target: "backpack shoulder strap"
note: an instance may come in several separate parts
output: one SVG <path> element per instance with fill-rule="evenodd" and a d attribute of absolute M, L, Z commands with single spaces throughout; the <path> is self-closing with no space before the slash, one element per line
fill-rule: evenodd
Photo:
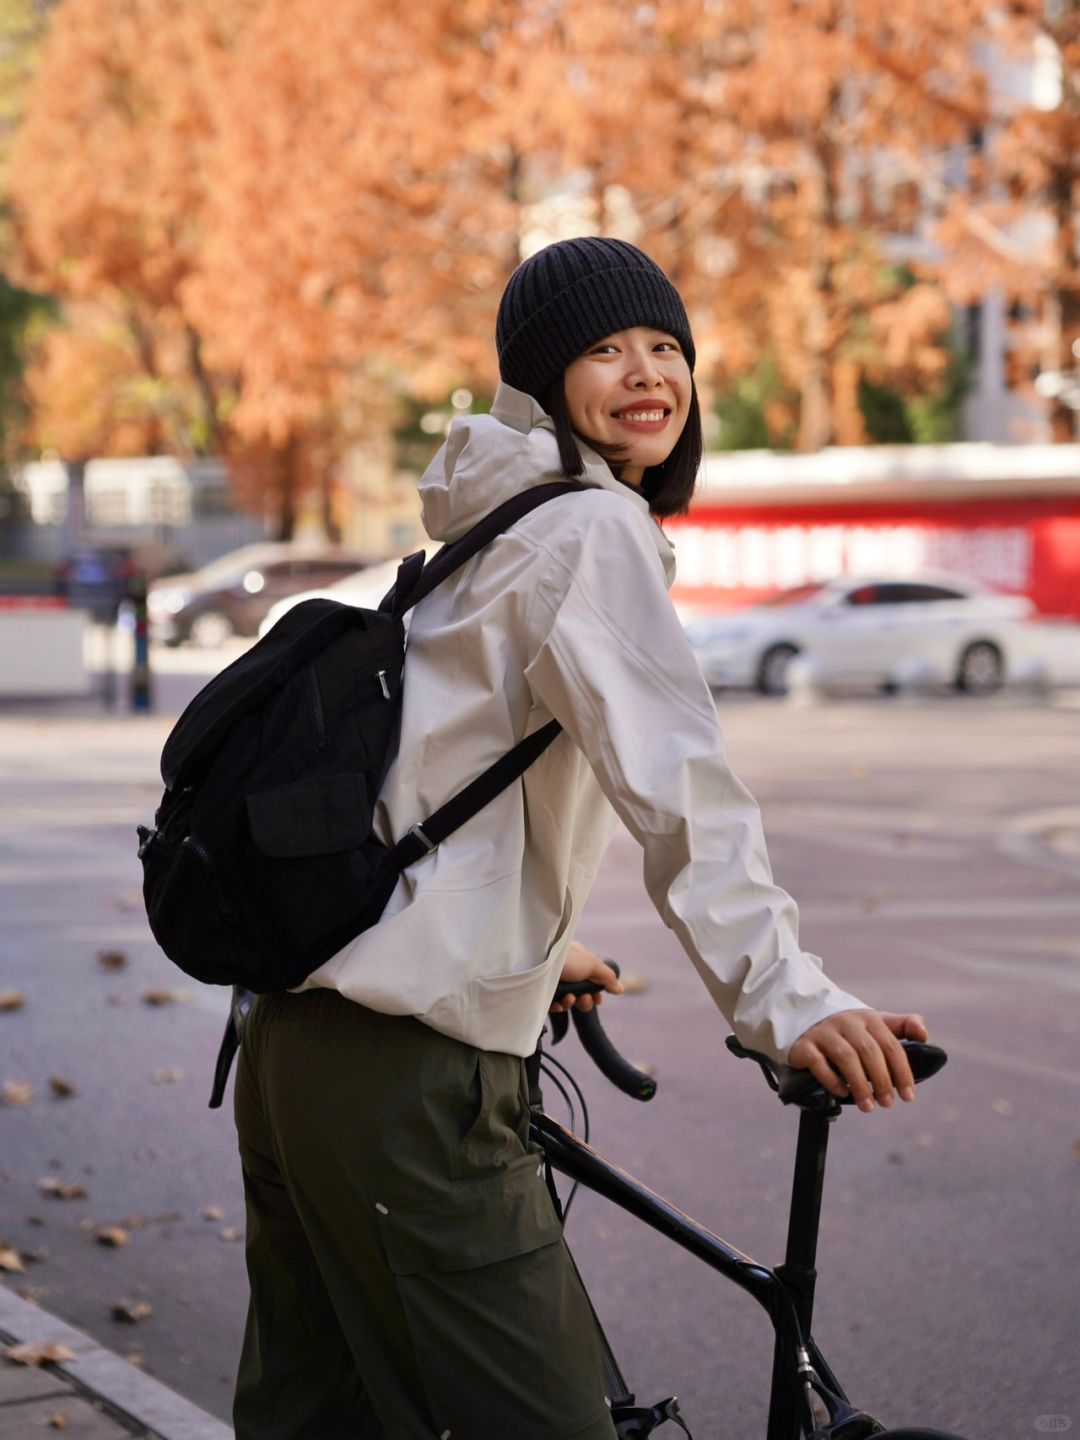
<path fill-rule="evenodd" d="M 563 727 L 556 721 L 552 721 L 528 736 L 420 824 L 413 825 L 407 834 L 393 847 L 392 856 L 399 870 L 430 853 L 446 838 L 473 817 L 500 793 L 521 776 L 555 739 Z"/>
<path fill-rule="evenodd" d="M 562 726 L 555 720 L 525 738 L 424 821 L 415 825 L 392 849 L 393 858 L 399 870 L 428 854 L 522 775 L 559 734 Z M 587 488 L 576 482 L 564 481 L 535 486 L 515 494 L 480 521 L 460 539 L 445 547 L 421 570 L 406 568 L 419 557 L 410 557 L 401 566 L 391 611 L 398 617 L 420 601 L 453 572 L 514 523 L 546 501 Z"/>
<path fill-rule="evenodd" d="M 559 496 L 588 488 L 575 481 L 557 481 L 535 486 L 516 493 L 483 518 L 462 537 L 442 548 L 421 570 L 409 565 L 419 557 L 411 556 L 403 562 L 393 594 L 392 613 L 399 617 L 410 609 L 500 534 L 537 507 Z"/>

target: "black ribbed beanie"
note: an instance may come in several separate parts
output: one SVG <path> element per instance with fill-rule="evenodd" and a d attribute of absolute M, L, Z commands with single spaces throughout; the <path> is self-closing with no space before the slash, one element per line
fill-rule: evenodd
<path fill-rule="evenodd" d="M 500 303 L 496 329 L 496 342 L 502 380 L 545 404 L 551 385 L 571 362 L 608 334 L 640 325 L 661 329 L 677 338 L 692 371 L 695 363 L 695 349 L 685 308 L 677 291 L 654 261 L 631 244 L 614 239 L 590 237 L 552 243 L 523 262 L 510 277 Z"/>

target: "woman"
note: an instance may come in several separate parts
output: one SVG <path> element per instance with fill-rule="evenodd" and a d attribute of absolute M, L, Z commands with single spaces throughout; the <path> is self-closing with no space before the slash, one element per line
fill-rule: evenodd
<path fill-rule="evenodd" d="M 647 891 L 742 1043 L 811 1069 L 830 1090 L 849 1088 L 864 1111 L 914 1094 L 898 1035 L 926 1038 L 918 1016 L 881 1016 L 835 986 L 798 944 L 795 905 L 772 881 L 755 804 L 727 767 L 714 707 L 668 597 L 674 554 L 657 521 L 687 508 L 702 454 L 692 335 L 679 294 L 643 252 L 615 240 L 585 239 L 551 245 L 516 270 L 501 301 L 496 335 L 502 380 L 490 415 L 460 419 L 421 482 L 425 526 L 435 540 L 452 541 L 516 490 L 571 475 L 585 488 L 539 506 L 417 606 L 410 631 L 400 748 L 381 795 L 377 827 L 384 840 L 399 837 L 524 736 L 556 717 L 565 731 L 517 784 L 402 877 L 382 920 L 310 976 L 302 992 L 259 999 L 242 1050 L 235 1104 L 248 1203 L 247 1249 L 252 1299 L 234 1411 L 238 1440 L 458 1437 L 462 1440 L 612 1440 L 593 1323 L 528 1135 L 526 1059 L 534 1051 L 560 975 L 621 987 L 571 936 L 618 818 L 642 844 Z"/>

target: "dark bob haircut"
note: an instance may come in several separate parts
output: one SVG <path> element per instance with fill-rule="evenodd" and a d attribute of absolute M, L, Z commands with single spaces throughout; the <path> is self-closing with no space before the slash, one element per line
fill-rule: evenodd
<path fill-rule="evenodd" d="M 691 395 L 686 422 L 680 437 L 668 458 L 660 465 L 646 468 L 639 491 L 648 502 L 651 512 L 660 519 L 686 513 L 690 505 L 703 458 L 704 442 L 700 406 L 696 386 L 691 377 Z M 546 408 L 554 423 L 563 473 L 568 478 L 576 478 L 583 473 L 584 463 L 578 445 L 578 437 L 572 427 L 565 394 L 564 380 L 561 376 L 549 393 Z M 582 440 L 608 463 L 614 475 L 620 479 L 626 456 L 625 447 L 600 443 L 583 436 Z"/>

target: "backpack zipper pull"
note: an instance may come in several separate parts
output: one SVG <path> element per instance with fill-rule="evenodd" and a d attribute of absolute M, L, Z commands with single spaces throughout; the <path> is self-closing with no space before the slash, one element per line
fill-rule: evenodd
<path fill-rule="evenodd" d="M 380 669 L 377 673 L 377 677 L 379 681 L 384 699 L 389 701 L 392 697 L 385 671 Z"/>

